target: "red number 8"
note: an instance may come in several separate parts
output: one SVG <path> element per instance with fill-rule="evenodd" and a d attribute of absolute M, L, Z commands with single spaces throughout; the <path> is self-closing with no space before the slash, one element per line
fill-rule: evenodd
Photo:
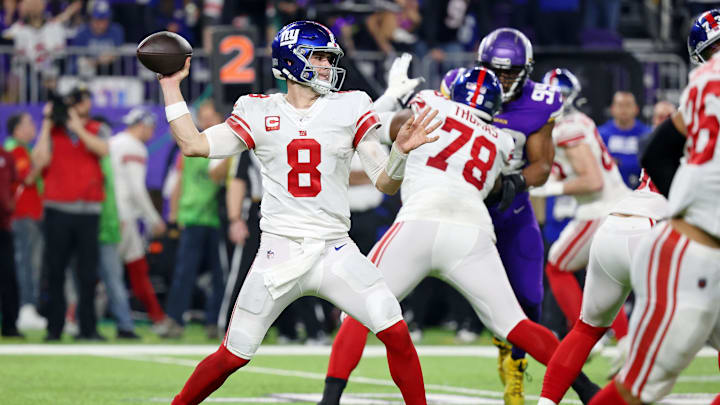
<path fill-rule="evenodd" d="M 288 144 L 287 149 L 287 157 L 288 163 L 292 169 L 288 174 L 288 190 L 294 197 L 314 197 L 318 195 L 321 190 L 321 174 L 317 167 L 321 162 L 321 145 L 313 139 L 295 139 Z M 309 151 L 309 162 L 299 162 L 299 155 L 301 150 L 305 150 Z M 310 185 L 304 186 L 300 186 L 300 174 L 308 174 L 310 178 Z"/>
<path fill-rule="evenodd" d="M 491 170 L 497 153 L 495 144 L 488 139 L 482 136 L 475 139 L 471 149 L 471 155 L 472 159 L 467 162 L 463 171 L 463 175 L 466 181 L 474 185 L 478 190 L 482 190 L 487 177 L 487 172 Z M 487 158 L 484 162 L 480 157 L 480 153 L 484 147 L 489 152 Z M 473 169 L 477 169 L 480 173 L 480 177 L 475 177 Z"/>

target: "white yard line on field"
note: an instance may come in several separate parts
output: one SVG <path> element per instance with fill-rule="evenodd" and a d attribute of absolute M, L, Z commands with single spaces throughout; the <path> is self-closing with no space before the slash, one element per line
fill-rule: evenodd
<path fill-rule="evenodd" d="M 218 345 L 164 345 L 140 344 L 136 345 L 94 344 L 0 344 L 0 355 L 98 355 L 102 356 L 129 355 L 207 355 L 217 350 Z M 419 355 L 425 357 L 469 357 L 496 358 L 498 349 L 494 346 L 415 346 Z M 266 345 L 260 347 L 257 356 L 330 356 L 331 346 L 275 345 Z M 380 345 L 370 345 L 365 348 L 363 357 L 385 357 L 385 347 Z M 717 358 L 718 352 L 712 348 L 706 347 L 699 352 L 697 357 L 708 358 Z M 603 349 L 603 355 L 612 357 L 618 352 L 614 347 Z"/>
<path fill-rule="evenodd" d="M 240 372 L 245 372 L 270 375 L 302 378 L 322 381 L 326 378 L 325 374 L 295 370 L 290 370 L 251 366 L 252 364 L 241 369 Z M 503 392 L 467 388 L 435 384 L 424 384 L 427 390 L 438 391 L 450 393 L 482 396 L 494 398 L 503 398 Z M 116 356 L 109 357 L 121 358 L 140 361 L 145 361 L 195 367 L 199 361 L 155 356 L 149 357 Z M 395 383 L 391 380 L 380 379 L 356 376 L 351 376 L 349 380 L 355 383 L 373 385 L 394 387 Z M 568 400 L 564 402 L 575 404 L 580 404 L 580 401 L 574 400 Z M 536 400 L 540 397 L 529 395 L 525 398 L 532 400 Z"/>

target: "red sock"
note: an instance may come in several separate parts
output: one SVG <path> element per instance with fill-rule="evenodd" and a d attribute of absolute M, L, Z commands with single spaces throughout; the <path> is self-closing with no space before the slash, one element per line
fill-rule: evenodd
<path fill-rule="evenodd" d="M 618 341 L 627 335 L 628 331 L 628 318 L 625 311 L 624 312 L 624 307 L 621 307 L 619 312 L 611 326 L 614 332 L 615 338 Z"/>
<path fill-rule="evenodd" d="M 719 393 L 711 404 L 712 405 L 720 405 L 720 395 Z"/>
<path fill-rule="evenodd" d="M 545 327 L 526 319 L 517 324 L 508 334 L 507 339 L 510 343 L 528 353 L 536 360 L 545 365 L 547 365 L 560 342 L 551 331 Z"/>
<path fill-rule="evenodd" d="M 166 316 L 158 301 L 148 275 L 149 269 L 146 259 L 143 257 L 126 264 L 130 282 L 133 293 L 141 302 L 147 311 L 149 316 L 153 322 L 161 322 Z"/>
<path fill-rule="evenodd" d="M 577 280 L 572 272 L 566 271 L 562 271 L 555 265 L 548 262 L 545 271 L 554 296 L 559 306 L 567 319 L 568 325 L 571 328 L 579 317 L 582 303 L 582 291 Z"/>
<path fill-rule="evenodd" d="M 604 334 L 607 328 L 601 328 L 593 327 L 585 323 L 579 319 L 575 324 L 573 328 L 561 342 L 549 363 L 544 377 L 541 396 L 551 400 L 558 404 L 579 374 L 591 350 Z"/>
<path fill-rule="evenodd" d="M 221 345 L 219 349 L 214 353 L 208 356 L 196 366 L 195 370 L 185 384 L 182 390 L 174 399 L 171 405 L 194 405 L 200 403 L 208 396 L 223 384 L 226 379 L 234 372 L 250 361 L 236 356 L 229 352 L 225 346 Z"/>
<path fill-rule="evenodd" d="M 363 324 L 348 316 L 343 322 L 334 340 L 330 357 L 327 376 L 330 377 L 342 379 L 347 381 L 351 372 L 356 368 L 361 358 L 367 340 L 368 330 Z"/>
<path fill-rule="evenodd" d="M 403 320 L 377 334 L 377 336 L 386 346 L 388 362 L 391 375 L 394 381 L 401 391 L 406 405 L 427 405 L 426 401 L 423 378 L 419 360 L 414 346 L 410 337 L 407 325 Z"/>
<path fill-rule="evenodd" d="M 614 380 L 612 380 L 600 391 L 593 397 L 589 404 L 590 405 L 627 405 L 627 402 L 623 399 L 618 390 L 616 384 Z"/>

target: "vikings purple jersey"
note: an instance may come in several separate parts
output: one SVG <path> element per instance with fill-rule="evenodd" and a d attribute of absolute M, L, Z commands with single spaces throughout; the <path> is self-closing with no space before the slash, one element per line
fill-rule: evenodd
<path fill-rule="evenodd" d="M 542 273 L 544 251 L 542 237 L 527 192 L 518 194 L 508 209 L 503 212 L 494 207 L 489 209 L 496 232 L 497 240 L 496 245 L 507 273 L 509 280 L 518 300 L 529 319 L 539 322 L 543 296 Z M 515 147 L 511 161 L 511 167 L 519 170 L 527 165 L 525 147 L 527 138 L 536 132 L 559 115 L 562 104 L 561 94 L 558 88 L 527 80 L 519 96 L 510 102 L 503 104 L 502 113 L 495 116 L 494 125 L 511 134 L 515 141 Z M 513 355 L 522 356 L 522 351 L 514 346 Z"/>
<path fill-rule="evenodd" d="M 494 125 L 511 134 L 515 141 L 515 148 L 511 165 L 515 169 L 524 168 L 527 164 L 526 160 L 525 145 L 528 137 L 539 130 L 548 122 L 555 119 L 560 113 L 562 102 L 561 94 L 559 88 L 527 80 L 518 98 L 503 104 L 501 112 L 494 117 Z"/>

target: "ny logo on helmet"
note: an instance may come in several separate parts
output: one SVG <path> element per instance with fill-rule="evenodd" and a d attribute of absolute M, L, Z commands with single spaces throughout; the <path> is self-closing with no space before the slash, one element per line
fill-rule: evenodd
<path fill-rule="evenodd" d="M 300 30 L 298 29 L 290 29 L 292 30 L 287 30 L 281 33 L 280 41 L 280 46 L 283 46 L 296 44 L 298 39 Z"/>

